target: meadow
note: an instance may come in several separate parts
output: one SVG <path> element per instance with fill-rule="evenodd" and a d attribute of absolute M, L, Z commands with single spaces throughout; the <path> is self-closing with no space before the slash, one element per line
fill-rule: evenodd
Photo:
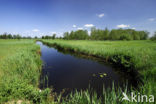
<path fill-rule="evenodd" d="M 36 45 L 34 40 L 0 40 L 0 103 L 4 103 L 4 102 L 9 104 L 10 103 L 16 102 L 35 103 L 41 103 L 43 99 L 47 99 L 46 98 L 49 94 L 50 90 L 46 89 L 40 93 L 38 87 L 39 82 L 39 78 L 40 76 L 42 63 L 40 59 L 40 47 Z"/>
<path fill-rule="evenodd" d="M 38 87 L 40 74 L 41 74 L 42 62 L 40 58 L 40 47 L 35 44 L 35 40 L 31 39 L 24 39 L 18 40 L 14 39 L 12 40 L 0 40 L 0 103 L 11 103 L 20 101 L 24 103 L 53 104 L 91 104 L 89 103 L 96 104 L 117 104 L 121 103 L 126 104 L 133 104 L 133 102 L 127 102 L 125 101 L 121 102 L 122 97 L 123 97 L 121 88 L 116 91 L 108 89 L 103 92 L 103 98 L 98 99 L 96 95 L 96 91 L 93 95 L 89 95 L 89 91 L 76 92 L 75 94 L 70 94 L 68 98 L 61 99 L 61 95 L 57 96 L 55 101 L 53 95 L 48 88 L 41 91 Z M 156 42 L 148 40 L 138 41 L 101 41 L 79 40 L 50 40 L 42 39 L 41 41 L 49 45 L 51 45 L 61 49 L 68 50 L 76 53 L 88 55 L 100 58 L 104 60 L 104 62 L 111 63 L 117 67 L 127 71 L 133 70 L 137 70 L 143 76 L 144 85 L 140 86 L 140 90 L 132 90 L 136 93 L 139 93 L 148 95 L 152 95 L 156 96 L 156 85 L 155 80 L 156 80 L 155 76 L 156 72 Z M 126 87 L 124 91 L 130 96 L 130 93 L 128 93 Z"/>

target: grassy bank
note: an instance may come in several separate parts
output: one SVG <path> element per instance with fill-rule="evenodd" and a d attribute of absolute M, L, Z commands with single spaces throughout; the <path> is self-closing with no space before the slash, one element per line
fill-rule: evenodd
<path fill-rule="evenodd" d="M 156 42 L 147 40 L 145 41 L 97 41 L 69 40 L 41 40 L 45 43 L 49 45 L 52 45 L 56 47 L 61 49 L 70 51 L 83 54 L 89 55 L 101 58 L 106 62 L 114 64 L 115 66 L 127 71 L 135 70 L 139 71 L 140 74 L 144 76 L 143 80 L 144 82 L 144 86 L 140 86 L 140 93 L 142 94 L 151 95 L 151 94 L 156 96 L 156 81 L 155 83 L 156 77 L 156 51 Z M 117 99 L 115 100 L 112 99 L 113 104 Z M 118 94 L 117 94 L 119 98 L 120 93 L 119 96 Z M 73 98 L 75 97 L 70 97 Z"/>
<path fill-rule="evenodd" d="M 39 91 L 38 87 L 40 74 L 41 68 L 42 63 L 40 59 L 40 53 L 39 55 L 40 49 L 40 47 L 36 45 L 35 46 L 35 41 L 31 40 L 0 40 L 0 103 L 11 103 L 16 102 L 35 103 L 40 103 L 44 101 L 47 97 L 49 93 L 49 90 L 47 89 L 41 92 Z"/>

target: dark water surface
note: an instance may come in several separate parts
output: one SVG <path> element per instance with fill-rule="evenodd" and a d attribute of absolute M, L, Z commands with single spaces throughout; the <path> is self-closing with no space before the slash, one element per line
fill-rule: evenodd
<path fill-rule="evenodd" d="M 40 88 L 51 87 L 54 89 L 54 92 L 60 93 L 64 88 L 67 92 L 68 93 L 76 89 L 79 90 L 84 90 L 88 88 L 90 85 L 90 88 L 94 89 L 97 93 L 102 93 L 103 86 L 106 88 L 110 88 L 112 87 L 112 83 L 114 82 L 114 86 L 123 86 L 125 83 L 125 78 L 114 70 L 113 68 L 108 65 L 99 63 L 93 60 L 89 60 L 84 58 L 78 57 L 76 57 L 70 54 L 66 54 L 59 52 L 55 48 L 51 48 L 43 44 L 41 43 L 43 42 L 37 42 L 38 46 L 39 44 L 41 48 L 41 59 L 43 60 L 44 64 L 42 72 Z"/>

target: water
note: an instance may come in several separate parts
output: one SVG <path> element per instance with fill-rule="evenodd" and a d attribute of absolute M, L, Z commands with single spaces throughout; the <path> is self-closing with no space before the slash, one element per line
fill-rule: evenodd
<path fill-rule="evenodd" d="M 90 85 L 90 88 L 94 89 L 98 94 L 102 93 L 103 86 L 106 88 L 112 88 L 112 84 L 114 81 L 114 86 L 123 86 L 125 82 L 126 79 L 122 75 L 118 73 L 111 67 L 110 66 L 103 63 L 99 63 L 96 61 L 83 58 L 69 54 L 60 52 L 54 48 L 46 46 L 47 45 L 42 44 L 42 42 L 37 42 L 38 46 L 39 44 L 41 48 L 41 59 L 43 60 L 44 64 L 42 72 L 40 88 L 51 87 L 53 88 L 53 91 L 59 93 L 65 90 L 66 95 L 67 94 L 76 89 L 79 90 L 84 90 L 88 88 Z"/>

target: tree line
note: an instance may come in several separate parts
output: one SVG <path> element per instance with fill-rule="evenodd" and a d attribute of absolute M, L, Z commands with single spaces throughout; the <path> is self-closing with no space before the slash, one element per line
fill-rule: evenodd
<path fill-rule="evenodd" d="M 15 35 L 4 33 L 2 34 L 0 34 L 0 39 L 32 39 L 32 37 L 30 36 L 23 36 L 23 37 L 19 34 L 13 34 Z"/>
<path fill-rule="evenodd" d="M 137 31 L 133 29 L 116 29 L 108 30 L 106 27 L 104 30 L 100 29 L 96 29 L 95 27 L 93 28 L 91 28 L 91 32 L 90 35 L 89 35 L 87 30 L 82 30 L 72 31 L 69 33 L 70 32 L 65 32 L 63 36 L 64 39 L 71 40 L 71 39 L 78 40 L 87 40 L 85 39 L 94 40 L 144 40 L 148 39 L 149 32 L 145 31 Z"/>
<path fill-rule="evenodd" d="M 43 39 L 58 39 L 75 40 L 145 40 L 149 38 L 149 32 L 147 31 L 137 31 L 133 29 L 116 29 L 108 30 L 106 27 L 103 31 L 102 29 L 91 28 L 91 33 L 89 34 L 87 30 L 78 30 L 69 32 L 65 32 L 63 35 L 63 37 L 56 37 L 56 34 L 51 35 L 51 36 L 47 35 L 40 37 Z M 23 38 L 21 35 L 17 34 L 13 35 L 12 34 L 2 33 L 4 34 L 0 34 L 0 39 L 32 39 L 32 38 L 31 36 L 26 36 L 28 37 L 23 36 Z M 156 31 L 153 36 L 149 39 L 153 40 L 156 40 Z M 32 37 L 36 39 L 38 39 L 38 37 L 36 36 L 34 37 Z"/>
<path fill-rule="evenodd" d="M 19 34 L 15 35 L 5 33 L 0 35 L 0 39 L 21 39 L 22 38 Z"/>
<path fill-rule="evenodd" d="M 0 39 L 32 39 L 33 37 L 29 36 L 22 36 L 18 34 L 12 35 L 13 34 L 2 33 L 4 34 L 0 34 Z M 51 36 L 46 35 L 41 37 L 43 39 L 55 39 L 56 38 L 56 34 L 54 34 Z M 36 35 L 34 38 L 37 39 L 39 38 L 37 37 Z"/>
<path fill-rule="evenodd" d="M 56 38 L 56 34 L 51 35 L 53 36 L 45 35 L 47 36 L 42 36 L 42 39 L 55 39 Z"/>

